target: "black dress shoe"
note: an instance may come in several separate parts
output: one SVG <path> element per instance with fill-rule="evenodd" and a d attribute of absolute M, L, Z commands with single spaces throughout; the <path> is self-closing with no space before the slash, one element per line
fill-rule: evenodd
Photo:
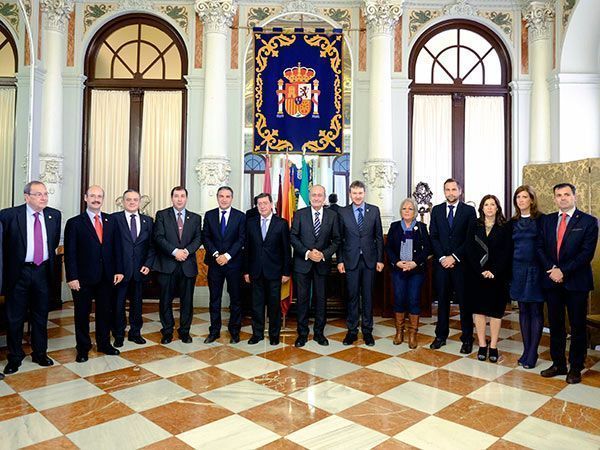
<path fill-rule="evenodd" d="M 21 363 L 12 362 L 8 362 L 3 371 L 5 375 L 6 374 L 11 374 L 15 373 L 19 370 L 20 364 Z"/>
<path fill-rule="evenodd" d="M 307 337 L 305 336 L 298 336 L 296 340 L 294 345 L 299 348 L 304 346 L 305 345 L 307 341 Z"/>
<path fill-rule="evenodd" d="M 259 336 L 254 336 L 254 335 L 248 340 L 248 344 L 251 345 L 257 344 L 259 342 L 263 340 L 263 338 Z"/>
<path fill-rule="evenodd" d="M 210 334 L 205 338 L 204 343 L 207 344 L 211 343 L 215 341 L 221 336 L 217 335 L 214 335 Z"/>
<path fill-rule="evenodd" d="M 270 345 L 279 345 L 280 341 L 279 337 L 271 337 L 270 340 Z"/>
<path fill-rule="evenodd" d="M 328 340 L 325 336 L 321 335 L 316 335 L 318 336 L 314 336 L 313 340 L 317 342 L 319 345 L 323 346 L 327 346 L 329 345 L 329 341 Z"/>
<path fill-rule="evenodd" d="M 192 343 L 192 337 L 188 334 L 182 334 L 184 335 L 180 335 L 180 339 L 183 343 L 187 344 Z"/>
<path fill-rule="evenodd" d="M 438 349 L 447 344 L 445 339 L 441 339 L 436 337 L 432 343 L 430 345 L 430 349 Z"/>
<path fill-rule="evenodd" d="M 128 336 L 128 341 L 133 342 L 137 344 L 142 345 L 146 343 L 146 340 L 141 336 L 130 336 L 129 338 Z"/>
<path fill-rule="evenodd" d="M 540 374 L 542 377 L 549 378 L 561 375 L 566 375 L 567 373 L 567 368 L 565 367 L 560 367 L 553 364 L 552 366 L 547 369 L 541 371 Z"/>
<path fill-rule="evenodd" d="M 473 343 L 471 342 L 466 342 L 461 345 L 460 352 L 462 354 L 468 354 L 472 353 L 473 349 Z"/>
<path fill-rule="evenodd" d="M 581 372 L 580 370 L 571 368 L 568 372 L 566 379 L 567 384 L 577 384 L 581 382 Z"/>
<path fill-rule="evenodd" d="M 106 346 L 108 347 L 101 347 L 97 349 L 99 351 L 97 352 L 103 353 L 107 355 L 110 355 L 115 356 L 120 354 L 120 351 L 112 346 L 110 345 Z"/>
<path fill-rule="evenodd" d="M 114 341 L 114 347 L 118 347 L 119 348 L 123 346 L 124 342 L 124 338 L 122 337 L 116 337 Z"/>
<path fill-rule="evenodd" d="M 55 362 L 51 359 L 45 354 L 42 355 L 40 355 L 36 356 L 32 355 L 32 361 L 43 367 L 52 366 Z"/>
<path fill-rule="evenodd" d="M 160 343 L 163 344 L 169 344 L 171 341 L 172 343 L 173 336 L 172 334 L 164 334 L 161 339 Z"/>
<path fill-rule="evenodd" d="M 368 346 L 373 346 L 375 345 L 375 341 L 373 335 L 370 333 L 363 333 L 363 339 L 364 343 Z"/>
<path fill-rule="evenodd" d="M 348 332 L 345 337 L 343 341 L 343 345 L 347 345 L 345 346 L 351 345 L 355 342 L 356 342 L 358 338 L 356 333 L 354 333 Z"/>
<path fill-rule="evenodd" d="M 76 361 L 78 363 L 82 363 L 88 361 L 88 353 L 86 352 L 77 352 Z"/>

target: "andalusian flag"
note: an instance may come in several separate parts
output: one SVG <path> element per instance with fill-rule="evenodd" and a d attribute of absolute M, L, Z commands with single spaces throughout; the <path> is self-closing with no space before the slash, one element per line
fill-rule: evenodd
<path fill-rule="evenodd" d="M 298 204 L 298 209 L 309 206 L 310 205 L 309 190 L 309 168 L 304 156 L 304 154 L 302 158 L 301 177 L 302 175 L 301 182 L 299 191 Z"/>

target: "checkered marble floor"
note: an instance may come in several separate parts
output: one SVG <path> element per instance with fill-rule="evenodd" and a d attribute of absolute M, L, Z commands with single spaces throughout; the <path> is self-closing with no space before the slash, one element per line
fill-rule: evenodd
<path fill-rule="evenodd" d="M 541 358 L 535 370 L 524 370 L 516 365 L 521 347 L 517 312 L 505 315 L 499 347 L 503 356 L 498 364 L 476 361 L 475 354 L 459 355 L 457 315 L 453 317 L 451 336 L 446 346 L 436 352 L 427 348 L 434 331 L 435 317 L 422 320 L 418 349 L 392 345 L 393 321 L 383 318 L 376 318 L 376 346 L 367 348 L 360 340 L 352 347 L 343 346 L 344 320 L 329 320 L 326 330 L 331 346 L 322 347 L 311 341 L 302 349 L 294 348 L 295 333 L 291 330 L 275 348 L 264 341 L 252 347 L 244 341 L 232 346 L 225 328 L 218 343 L 202 344 L 208 332 L 208 311 L 196 308 L 192 330 L 193 342 L 187 345 L 177 341 L 161 346 L 156 303 L 144 304 L 144 335 L 148 342 L 143 347 L 126 341 L 119 357 L 91 353 L 88 363 L 75 363 L 73 312 L 71 303 L 50 314 L 50 355 L 56 362 L 52 368 L 39 368 L 28 356 L 17 373 L 0 382 L 0 447 L 116 449 L 141 448 L 264 449 L 367 449 L 425 448 L 472 449 L 487 448 L 600 449 L 600 352 L 590 351 L 581 385 L 567 385 L 563 379 L 543 379 L 538 372 L 549 366 L 548 336 L 542 337 Z M 249 339 L 250 326 L 243 327 L 242 339 Z M 6 355 L 2 349 L 0 367 L 4 367 Z M 295 329 L 295 324 L 288 320 L 287 329 Z"/>

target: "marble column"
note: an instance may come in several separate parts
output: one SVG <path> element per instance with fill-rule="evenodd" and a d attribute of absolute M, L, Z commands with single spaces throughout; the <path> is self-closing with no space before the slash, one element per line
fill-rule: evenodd
<path fill-rule="evenodd" d="M 369 92 L 369 133 L 367 158 L 363 172 L 364 178 L 367 185 L 367 197 L 369 201 L 380 206 L 382 220 L 385 229 L 393 219 L 394 215 L 393 206 L 393 198 L 394 186 L 398 172 L 397 165 L 393 158 L 392 137 L 392 48 L 394 29 L 395 25 L 401 14 L 401 9 L 398 3 L 392 3 L 387 0 L 366 1 L 364 9 L 368 33 L 369 75 L 370 79 Z"/>
<path fill-rule="evenodd" d="M 63 161 L 63 86 L 62 71 L 65 65 L 66 41 L 65 42 L 66 28 L 69 16 L 75 4 L 75 0 L 41 0 L 40 5 L 43 12 L 43 26 L 42 35 L 43 49 L 42 53 L 44 66 L 46 71 L 42 97 L 41 131 L 39 179 L 45 183 L 50 194 L 49 205 L 60 209 L 62 205 Z"/>
<path fill-rule="evenodd" d="M 204 24 L 205 46 L 204 76 L 205 80 L 201 154 L 196 169 L 198 180 L 201 186 L 200 212 L 204 212 L 216 206 L 216 192 L 219 186 L 228 184 L 231 168 L 227 142 L 228 131 L 227 118 L 227 95 L 226 91 L 228 59 L 227 35 L 235 14 L 237 6 L 232 0 L 227 1 L 197 0 L 195 6 L 196 12 Z"/>
<path fill-rule="evenodd" d="M 554 9 L 554 2 L 542 1 L 531 1 L 525 6 L 524 15 L 529 31 L 529 57 L 532 86 L 531 97 L 531 118 L 529 163 L 536 163 L 550 162 L 551 158 L 550 123 L 550 95 L 547 80 L 552 66 L 552 41 Z"/>

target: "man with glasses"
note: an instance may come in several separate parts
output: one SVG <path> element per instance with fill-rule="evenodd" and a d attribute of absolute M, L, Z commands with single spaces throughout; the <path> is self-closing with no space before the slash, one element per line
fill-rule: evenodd
<path fill-rule="evenodd" d="M 25 204 L 0 211 L 0 220 L 3 230 L 2 234 L 4 267 L 3 274 L 4 283 L 3 290 L 6 300 L 8 362 L 4 369 L 5 375 L 17 372 L 25 356 L 22 345 L 24 323 L 29 309 L 29 320 L 31 328 L 32 361 L 42 366 L 50 366 L 54 364 L 47 354 L 48 339 L 47 334 L 47 323 L 56 250 L 59 244 L 61 225 L 61 212 L 48 206 L 48 192 L 43 182 L 33 181 L 26 184 L 24 190 Z"/>

